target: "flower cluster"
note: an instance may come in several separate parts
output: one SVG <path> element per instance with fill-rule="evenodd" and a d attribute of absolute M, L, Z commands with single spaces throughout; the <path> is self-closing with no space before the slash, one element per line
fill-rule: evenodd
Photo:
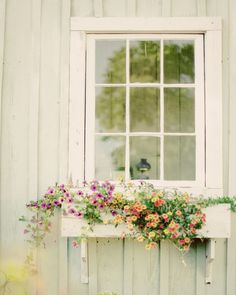
<path fill-rule="evenodd" d="M 28 222 L 25 229 L 25 233 L 30 235 L 30 242 L 37 246 L 43 243 L 46 233 L 50 231 L 51 225 L 51 218 L 57 209 L 62 209 L 64 215 L 72 216 L 79 219 L 83 218 L 87 221 L 88 225 L 92 226 L 97 223 L 102 223 L 106 224 L 111 223 L 117 226 L 124 223 L 130 231 L 128 235 L 140 242 L 146 242 L 146 249 L 151 249 L 156 247 L 160 240 L 169 239 L 176 245 L 178 249 L 184 252 L 188 251 L 190 246 L 194 239 L 198 237 L 198 230 L 202 228 L 206 221 L 206 217 L 202 210 L 206 205 L 210 205 L 210 200 L 206 203 L 201 199 L 191 197 L 187 192 L 183 193 L 173 190 L 161 190 L 148 183 L 142 182 L 137 186 L 130 184 L 120 184 L 116 186 L 112 183 L 108 181 L 102 182 L 94 181 L 90 183 L 84 183 L 80 188 L 73 188 L 63 185 L 57 185 L 48 189 L 44 196 L 37 201 L 30 202 L 26 207 L 36 214 L 30 219 L 23 217 L 20 220 Z M 73 246 L 78 248 L 78 242 L 74 241 Z"/>

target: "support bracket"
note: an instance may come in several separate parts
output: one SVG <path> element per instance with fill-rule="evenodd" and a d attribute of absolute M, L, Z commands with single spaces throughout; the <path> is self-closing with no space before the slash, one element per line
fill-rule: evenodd
<path fill-rule="evenodd" d="M 86 284 L 89 282 L 88 271 L 88 244 L 87 240 L 82 239 L 81 244 L 81 255 L 80 259 L 81 267 L 81 283 Z"/>
<path fill-rule="evenodd" d="M 206 275 L 205 280 L 206 284 L 211 284 L 212 282 L 213 264 L 215 257 L 215 252 L 216 240 L 214 239 L 208 239 L 206 243 Z"/>

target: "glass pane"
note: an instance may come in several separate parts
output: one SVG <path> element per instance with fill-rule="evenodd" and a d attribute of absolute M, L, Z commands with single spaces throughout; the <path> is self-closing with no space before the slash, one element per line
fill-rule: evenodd
<path fill-rule="evenodd" d="M 160 90 L 156 88 L 130 88 L 130 128 L 131 132 L 160 132 Z"/>
<path fill-rule="evenodd" d="M 125 40 L 97 40 L 96 43 L 96 83 L 125 83 L 126 73 L 126 44 Z"/>
<path fill-rule="evenodd" d="M 156 137 L 139 136 L 135 137 L 130 137 L 130 169 L 131 179 L 160 179 L 160 138 Z"/>
<path fill-rule="evenodd" d="M 108 179 L 119 180 L 121 176 L 124 180 L 125 172 L 125 137 L 119 136 L 96 136 L 95 149 L 95 179 L 100 180 L 106 180 Z"/>
<path fill-rule="evenodd" d="M 194 136 L 165 136 L 164 139 L 164 180 L 195 180 L 195 169 L 196 165 L 195 154 L 196 145 Z"/>
<path fill-rule="evenodd" d="M 160 82 L 160 41 L 130 41 L 130 82 Z"/>
<path fill-rule="evenodd" d="M 164 90 L 164 128 L 165 132 L 194 132 L 195 128 L 195 109 L 194 88 L 168 88 Z"/>
<path fill-rule="evenodd" d="M 125 88 L 121 87 L 97 87 L 96 90 L 96 132 L 121 132 L 125 131 Z"/>
<path fill-rule="evenodd" d="M 164 83 L 194 83 L 194 40 L 174 40 L 172 41 L 164 41 Z"/>

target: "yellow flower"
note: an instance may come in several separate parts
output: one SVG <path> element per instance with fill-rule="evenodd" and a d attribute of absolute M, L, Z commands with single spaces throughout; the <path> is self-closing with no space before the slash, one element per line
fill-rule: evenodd
<path fill-rule="evenodd" d="M 154 197 L 150 200 L 154 203 L 159 199 L 158 197 Z"/>
<path fill-rule="evenodd" d="M 109 220 L 105 219 L 107 220 L 103 220 L 103 224 L 107 225 L 109 222 Z"/>
<path fill-rule="evenodd" d="M 137 216 L 132 216 L 131 219 L 132 217 L 132 221 L 136 221 L 137 220 Z"/>
<path fill-rule="evenodd" d="M 156 234 L 153 230 L 152 232 L 149 232 L 148 237 L 150 238 L 154 238 Z"/>
<path fill-rule="evenodd" d="M 165 235 L 168 235 L 170 233 L 168 229 L 165 229 L 164 232 Z"/>

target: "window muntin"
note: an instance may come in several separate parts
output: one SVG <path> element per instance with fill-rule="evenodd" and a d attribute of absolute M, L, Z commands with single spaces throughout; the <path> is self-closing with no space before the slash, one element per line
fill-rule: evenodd
<path fill-rule="evenodd" d="M 202 35 L 147 35 L 112 35 L 92 35 L 88 36 L 87 59 L 87 98 L 86 169 L 87 178 L 108 179 L 116 179 L 122 176 L 125 180 L 145 178 L 143 173 L 137 170 L 137 166 L 141 159 L 146 159 L 151 166 L 148 175 L 149 179 L 157 182 L 161 185 L 177 185 L 185 183 L 190 186 L 194 183 L 203 184 L 204 156 L 204 123 L 202 119 L 204 111 L 203 58 L 203 40 Z M 105 171 L 101 172 L 103 166 Z"/>

